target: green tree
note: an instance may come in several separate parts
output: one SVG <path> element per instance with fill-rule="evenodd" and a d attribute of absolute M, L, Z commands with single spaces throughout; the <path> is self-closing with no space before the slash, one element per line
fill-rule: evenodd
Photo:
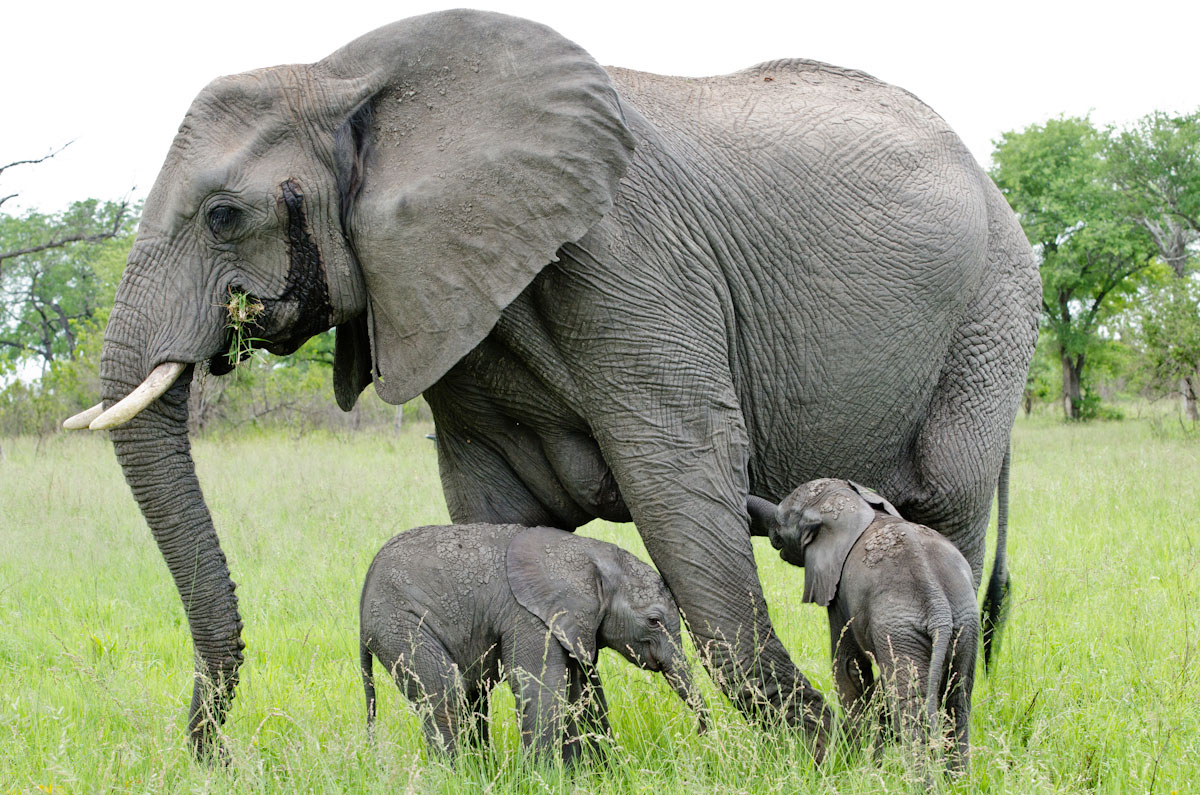
<path fill-rule="evenodd" d="M 1162 258 L 1180 279 L 1186 275 L 1193 246 L 1200 238 L 1200 110 L 1186 115 L 1173 116 L 1160 112 L 1151 113 L 1125 129 L 1111 131 L 1104 155 L 1113 180 L 1121 192 L 1123 213 L 1149 233 Z"/>
<path fill-rule="evenodd" d="M 91 199 L 72 204 L 66 211 L 50 214 L 31 211 L 21 216 L 0 216 L 0 367 L 11 372 L 31 361 L 39 362 L 43 371 L 55 360 L 76 358 L 80 329 L 95 322 L 97 313 L 111 305 L 120 268 L 113 266 L 114 261 L 122 264 L 129 251 L 134 215 L 128 202 L 103 202 Z M 108 268 L 108 273 L 98 273 L 100 264 Z"/>
<path fill-rule="evenodd" d="M 1144 363 L 1156 382 L 1180 384 L 1184 394 L 1185 411 L 1189 420 L 1196 422 L 1197 391 L 1195 375 L 1200 371 L 1200 275 L 1192 273 L 1182 278 L 1172 277 L 1165 279 L 1163 284 L 1147 290 L 1144 298 L 1133 312 L 1134 322 L 1143 349 Z"/>
<path fill-rule="evenodd" d="M 0 433 L 44 432 L 57 427 L 62 418 L 93 402 L 98 389 L 97 369 L 102 332 L 131 243 L 137 210 L 129 201 L 103 202 L 94 199 L 75 203 L 63 212 L 49 214 L 32 211 L 16 216 L 0 212 L 0 387 Z M 37 164 L 55 156 L 62 148 L 41 158 L 11 162 L 0 167 L 0 174 L 13 167 Z M 35 367 L 40 377 L 35 381 L 23 382 Z M 0 196 L 0 207 L 17 195 Z"/>
<path fill-rule="evenodd" d="M 1145 230 L 1129 223 L 1120 210 L 1124 199 L 1113 183 L 1104 157 L 1107 139 L 1087 118 L 1060 118 L 1004 134 L 995 146 L 991 175 L 1018 216 L 1038 259 L 1043 284 L 1042 325 L 1061 364 L 1063 412 L 1068 419 L 1086 419 L 1093 402 L 1085 405 L 1086 367 L 1090 355 L 1102 345 L 1101 328 L 1137 289 L 1137 276 L 1154 262 L 1156 251 Z"/>
<path fill-rule="evenodd" d="M 1129 219 L 1146 230 L 1157 247 L 1159 255 L 1179 280 L 1187 280 L 1193 264 L 1196 246 L 1200 238 L 1200 110 L 1183 116 L 1154 112 L 1125 129 L 1111 131 L 1106 157 L 1114 183 L 1119 187 L 1124 201 L 1123 210 Z M 1168 285 L 1147 306 L 1167 314 L 1161 320 L 1140 312 L 1139 323 L 1144 332 L 1142 339 L 1152 359 L 1152 367 L 1157 377 L 1164 378 L 1169 371 L 1178 380 L 1188 418 L 1195 423 L 1198 419 L 1197 394 L 1200 390 L 1200 369 L 1179 369 L 1188 358 L 1189 343 L 1186 337 L 1174 341 L 1163 335 L 1172 331 L 1187 334 L 1188 322 L 1181 314 L 1193 290 L 1188 285 Z"/>

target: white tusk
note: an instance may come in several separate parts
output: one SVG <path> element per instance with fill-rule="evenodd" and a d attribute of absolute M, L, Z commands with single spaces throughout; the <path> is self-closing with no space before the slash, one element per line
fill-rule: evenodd
<path fill-rule="evenodd" d="M 104 410 L 103 401 L 69 418 L 63 422 L 62 427 L 67 430 L 79 430 L 88 428 L 90 424 L 94 419 L 102 414 Z"/>
<path fill-rule="evenodd" d="M 165 362 L 154 369 L 141 384 L 128 395 L 91 422 L 88 427 L 93 430 L 106 430 L 126 423 L 149 405 L 170 388 L 187 365 L 179 362 Z"/>

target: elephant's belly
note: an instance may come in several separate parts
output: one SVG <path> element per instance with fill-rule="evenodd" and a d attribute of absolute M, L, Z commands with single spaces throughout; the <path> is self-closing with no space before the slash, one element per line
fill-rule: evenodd
<path fill-rule="evenodd" d="M 938 382 L 950 334 L 945 329 L 909 338 L 900 330 L 895 339 L 878 341 L 869 338 L 821 340 L 808 343 L 809 351 L 785 367 L 792 378 L 748 378 L 755 390 L 742 400 L 751 446 L 750 475 L 753 493 L 778 501 L 799 484 L 820 477 L 848 478 L 873 487 L 895 479 L 897 469 L 910 466 L 911 449 L 922 426 Z"/>

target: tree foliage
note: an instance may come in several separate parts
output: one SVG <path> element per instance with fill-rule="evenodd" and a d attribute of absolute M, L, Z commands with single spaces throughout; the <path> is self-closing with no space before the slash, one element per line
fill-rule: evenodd
<path fill-rule="evenodd" d="M 1148 289 L 1132 314 L 1133 326 L 1141 346 L 1142 364 L 1149 372 L 1153 381 L 1162 385 L 1182 382 L 1183 390 L 1195 390 L 1195 376 L 1200 370 L 1200 274 L 1190 274 L 1183 278 L 1171 277 Z M 1188 405 L 1195 405 L 1197 394 L 1183 395 Z"/>
<path fill-rule="evenodd" d="M 93 199 L 73 203 L 65 212 L 46 214 L 32 211 L 17 217 L 0 215 L 0 371 L 11 372 L 33 361 L 44 370 L 56 360 L 75 360 L 82 332 L 104 320 L 113 300 L 117 281 L 130 248 L 135 214 L 128 202 L 103 202 Z"/>
<path fill-rule="evenodd" d="M 1119 188 L 1124 216 L 1147 230 L 1164 261 L 1180 279 L 1186 275 L 1193 245 L 1200 239 L 1200 110 L 1189 114 L 1174 115 L 1155 111 L 1124 129 L 1112 129 L 1106 148 L 1106 160 L 1113 182 Z"/>
<path fill-rule="evenodd" d="M 1121 211 L 1124 199 L 1113 183 L 1105 157 L 1107 138 L 1086 118 L 1061 118 L 1002 135 L 994 150 L 991 175 L 1015 211 L 1038 257 L 1042 281 L 1042 324 L 1061 362 L 1064 412 L 1069 419 L 1084 418 L 1087 360 L 1102 342 L 1102 326 L 1137 291 L 1136 277 L 1153 264 L 1156 250 L 1144 229 L 1129 223 Z"/>

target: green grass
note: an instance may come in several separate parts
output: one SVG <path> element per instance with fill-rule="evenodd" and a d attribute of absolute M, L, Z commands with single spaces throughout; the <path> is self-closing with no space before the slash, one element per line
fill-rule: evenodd
<path fill-rule="evenodd" d="M 384 680 L 376 741 L 367 742 L 356 658 L 358 593 L 364 571 L 381 542 L 404 528 L 446 520 L 428 427 L 410 425 L 399 436 L 247 436 L 196 442 L 197 465 L 242 599 L 247 654 L 237 698 L 224 729 L 233 764 L 216 769 L 191 762 L 182 732 L 191 688 L 191 648 L 177 595 L 104 437 L 87 434 L 0 443 L 0 794 L 33 792 L 904 792 L 910 786 L 900 754 L 890 750 L 881 764 L 847 753 L 814 771 L 797 736 L 752 728 L 704 682 L 715 714 L 708 734 L 695 736 L 690 717 L 658 676 L 640 671 L 606 651 L 601 664 L 618 737 L 607 765 L 591 764 L 571 773 L 520 764 L 511 696 L 501 688 L 493 703 L 496 743 L 492 753 L 465 757 L 454 769 L 426 756 L 416 715 Z M 976 688 L 971 774 L 945 788 L 955 792 L 1196 792 L 1200 787 L 1200 536 L 1194 519 L 1200 502 L 1200 442 L 1163 434 L 1146 421 L 1070 426 L 1038 417 L 1019 423 L 1014 440 L 1011 558 L 1016 593 L 998 670 Z M 831 694 L 824 610 L 798 604 L 802 573 L 778 561 L 768 544 L 755 540 L 762 577 L 776 627 L 796 660 L 822 691 Z M 595 523 L 584 530 L 645 554 L 632 527 Z"/>

